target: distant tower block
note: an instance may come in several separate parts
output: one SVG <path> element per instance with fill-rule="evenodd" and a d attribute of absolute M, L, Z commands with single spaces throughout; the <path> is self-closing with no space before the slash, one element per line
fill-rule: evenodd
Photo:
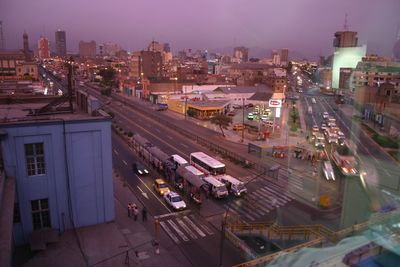
<path fill-rule="evenodd" d="M 3 34 L 3 30 L 2 21 L 0 21 L 0 50 L 4 50 L 5 48 L 5 43 Z"/>

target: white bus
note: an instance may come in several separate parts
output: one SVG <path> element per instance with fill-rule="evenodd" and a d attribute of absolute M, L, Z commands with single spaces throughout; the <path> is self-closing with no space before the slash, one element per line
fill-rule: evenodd
<path fill-rule="evenodd" d="M 185 169 L 190 172 L 196 176 L 200 178 L 203 178 L 204 177 L 204 173 L 198 169 L 193 166 L 189 165 L 190 166 L 185 166 Z"/>
<path fill-rule="evenodd" d="M 182 166 L 188 165 L 188 163 L 185 159 L 180 156 L 176 154 L 172 155 L 171 154 L 171 159 L 174 164 L 175 164 L 176 168 Z"/>
<path fill-rule="evenodd" d="M 207 175 L 211 175 L 215 176 L 225 174 L 226 170 L 225 165 L 219 161 L 213 158 L 202 152 L 195 152 L 190 154 L 190 164 L 194 166 L 203 172 Z"/>

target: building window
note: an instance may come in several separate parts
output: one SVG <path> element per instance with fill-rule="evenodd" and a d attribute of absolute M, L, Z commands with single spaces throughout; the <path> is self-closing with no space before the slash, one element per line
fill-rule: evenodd
<path fill-rule="evenodd" d="M 27 170 L 28 176 L 38 175 L 42 175 L 45 174 L 45 167 L 44 148 L 43 143 L 36 143 L 32 144 L 25 144 L 25 153 L 27 166 Z"/>
<path fill-rule="evenodd" d="M 36 230 L 44 228 L 49 228 L 51 227 L 49 210 L 48 199 L 41 199 L 37 200 L 33 200 L 31 201 L 32 221 L 33 225 L 33 229 Z"/>
<path fill-rule="evenodd" d="M 21 221 L 20 212 L 19 203 L 14 203 L 14 208 L 13 219 L 13 223 L 20 223 Z"/>

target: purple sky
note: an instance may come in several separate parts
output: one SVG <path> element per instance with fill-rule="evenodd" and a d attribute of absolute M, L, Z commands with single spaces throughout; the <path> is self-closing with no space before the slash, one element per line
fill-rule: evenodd
<path fill-rule="evenodd" d="M 332 52 L 333 32 L 343 29 L 344 17 L 347 11 L 350 29 L 358 32 L 359 42 L 368 43 L 368 52 L 391 56 L 397 30 L 400 25 L 400 0 L 195 0 L 52 0 L 0 0 L 0 18 L 3 22 L 3 32 L 7 49 L 22 47 L 22 34 L 25 29 L 29 35 L 31 49 L 35 48 L 40 35 L 47 36 L 54 45 L 54 32 L 59 28 L 67 32 L 67 50 L 76 52 L 79 40 L 95 40 L 98 44 L 104 42 L 116 42 L 128 51 L 144 49 L 152 39 L 162 42 L 169 42 L 173 51 L 184 48 L 203 49 L 212 49 L 243 45 L 249 47 L 259 47 L 268 49 L 286 47 L 306 56 L 317 57 L 320 53 L 326 55 Z"/>

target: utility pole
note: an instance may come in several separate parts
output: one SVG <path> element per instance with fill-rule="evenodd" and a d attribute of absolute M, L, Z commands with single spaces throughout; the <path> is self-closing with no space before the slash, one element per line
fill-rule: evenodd
<path fill-rule="evenodd" d="M 245 100 L 246 99 L 242 98 L 242 104 L 243 102 L 242 109 L 242 126 L 243 124 L 242 131 L 242 136 L 241 141 L 243 144 L 244 140 L 244 124 L 245 108 Z"/>

